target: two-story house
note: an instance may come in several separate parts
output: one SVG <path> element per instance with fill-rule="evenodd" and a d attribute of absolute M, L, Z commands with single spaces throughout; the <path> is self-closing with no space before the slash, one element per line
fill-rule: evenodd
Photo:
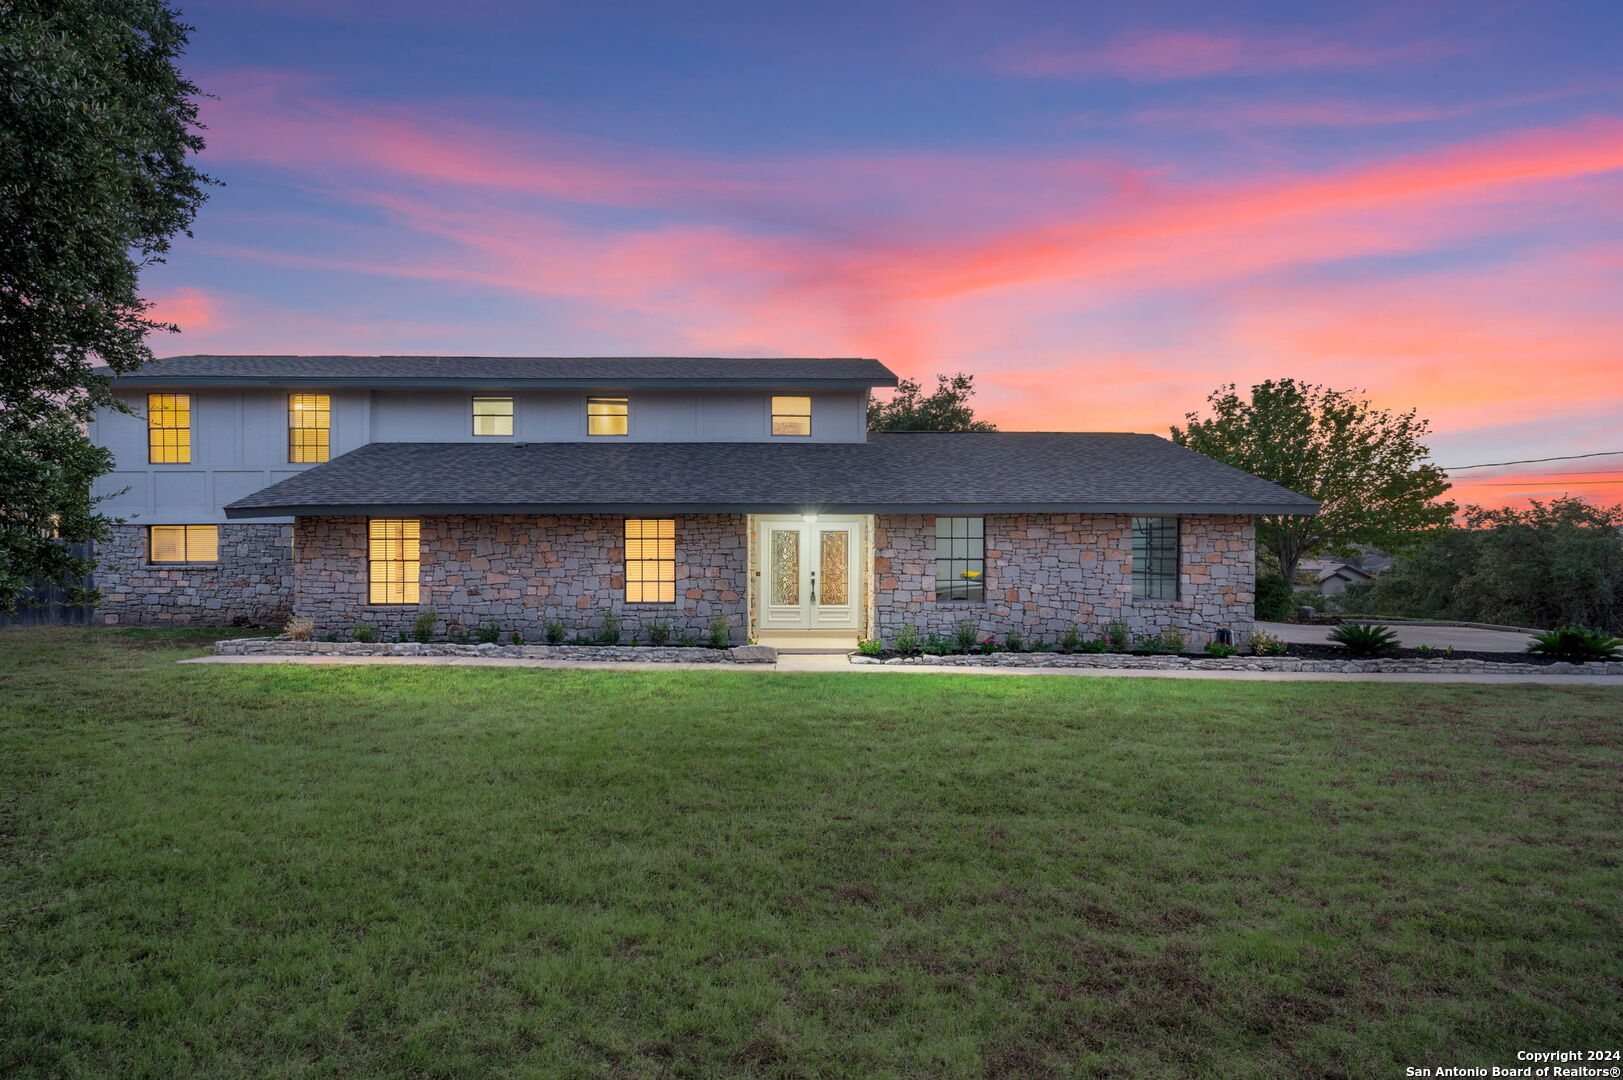
<path fill-rule="evenodd" d="M 1117 618 L 1139 634 L 1177 626 L 1198 646 L 1221 630 L 1250 630 L 1254 579 L 1253 515 L 1314 513 L 1313 501 L 1154 436 L 1122 433 L 868 433 L 864 417 L 871 389 L 897 384 L 890 370 L 870 359 L 561 358 L 378 356 L 188 356 L 167 358 L 114 381 L 133 413 L 103 412 L 92 431 L 119 463 L 100 488 L 123 523 L 99 550 L 100 617 L 108 624 L 278 622 L 293 613 L 313 619 L 320 634 L 364 624 L 394 635 L 432 608 L 441 634 L 493 624 L 537 642 L 551 621 L 588 634 L 612 611 L 629 633 L 664 620 L 678 636 L 725 618 L 733 637 L 791 642 L 796 635 L 892 636 L 906 623 L 943 635 L 968 618 L 984 633 L 1053 638 L 1073 625 L 1090 635 Z"/>

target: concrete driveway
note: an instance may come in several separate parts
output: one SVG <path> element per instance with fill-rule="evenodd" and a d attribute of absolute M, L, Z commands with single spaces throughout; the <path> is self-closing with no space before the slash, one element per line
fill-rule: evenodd
<path fill-rule="evenodd" d="M 1503 652 L 1523 652 L 1532 638 L 1524 633 L 1476 628 L 1390 623 L 1391 629 L 1398 633 L 1402 645 L 1406 647 L 1429 646 L 1440 649 L 1452 647 L 1459 650 Z M 1258 621 L 1255 626 L 1288 642 L 1307 643 L 1325 643 L 1333 627 Z"/>

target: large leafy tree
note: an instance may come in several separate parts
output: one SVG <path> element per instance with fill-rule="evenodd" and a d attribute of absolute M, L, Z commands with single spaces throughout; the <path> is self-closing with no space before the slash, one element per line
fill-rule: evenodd
<path fill-rule="evenodd" d="M 994 431 L 996 425 L 976 418 L 968 399 L 974 395 L 973 376 L 962 372 L 950 376 L 936 375 L 936 389 L 926 394 L 917 380 L 901 379 L 893 396 L 884 401 L 871 401 L 868 410 L 868 429 L 875 431 Z"/>
<path fill-rule="evenodd" d="M 91 444 L 83 428 L 98 406 L 118 407 L 98 366 L 122 374 L 152 358 L 144 338 L 153 331 L 177 329 L 147 318 L 148 303 L 137 293 L 140 268 L 163 257 L 172 236 L 187 230 L 211 180 L 191 166 L 191 156 L 203 148 L 193 99 L 199 92 L 175 67 L 190 30 L 163 0 L 0 0 L 0 610 L 11 610 L 33 580 L 66 584 L 90 568 L 51 539 L 86 542 L 104 535 L 110 519 L 98 512 L 88 485 L 112 466 L 111 457 Z"/>
<path fill-rule="evenodd" d="M 1425 440 L 1429 424 L 1413 412 L 1381 410 L 1352 393 L 1282 378 L 1257 384 L 1243 397 L 1231 383 L 1208 396 L 1209 416 L 1187 413 L 1185 426 L 1171 428 L 1172 439 L 1179 444 L 1320 501 L 1321 509 L 1316 516 L 1263 515 L 1257 519 L 1257 542 L 1274 557 L 1285 580 L 1293 582 L 1299 559 L 1324 551 L 1351 556 L 1360 544 L 1394 552 L 1403 551 L 1447 524 L 1456 512 L 1456 504 L 1440 499 L 1450 486 L 1445 471 L 1430 462 Z"/>

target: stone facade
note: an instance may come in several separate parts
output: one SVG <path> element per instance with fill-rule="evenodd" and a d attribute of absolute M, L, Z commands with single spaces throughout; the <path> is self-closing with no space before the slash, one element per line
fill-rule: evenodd
<path fill-rule="evenodd" d="M 725 618 L 735 645 L 746 638 L 747 522 L 745 515 L 686 515 L 676 517 L 676 600 L 674 604 L 629 604 L 624 601 L 624 518 L 620 516 L 430 515 L 421 518 L 420 605 L 369 605 L 366 520 L 362 517 L 301 517 L 295 525 L 296 564 L 293 605 L 298 615 L 314 620 L 317 635 L 345 631 L 362 622 L 389 636 L 410 631 L 421 609 L 436 611 L 435 634 L 441 638 L 495 621 L 505 636 L 517 630 L 528 642 L 543 642 L 546 622 L 561 619 L 570 634 L 595 634 L 608 610 L 620 617 L 625 638 L 662 619 L 671 622 L 673 644 L 684 632 L 706 637 L 712 619 Z"/>
<path fill-rule="evenodd" d="M 905 623 L 913 623 L 921 634 L 951 635 L 960 619 L 973 620 L 982 636 L 1002 636 L 1017 626 L 1028 639 L 1053 639 L 1076 625 L 1086 637 L 1097 637 L 1105 624 L 1120 618 L 1133 634 L 1153 634 L 1170 627 L 1182 631 L 1193 649 L 1203 647 L 1218 629 L 1229 628 L 1239 641 L 1252 630 L 1255 544 L 1251 518 L 1244 516 L 1193 515 L 1180 517 L 1180 589 L 1176 600 L 1152 600 L 1133 597 L 1131 571 L 1131 519 L 1129 515 L 1061 514 L 986 515 L 985 602 L 936 602 L 933 515 L 877 515 L 874 536 L 874 636 L 890 640 Z"/>
<path fill-rule="evenodd" d="M 95 584 L 102 596 L 96 607 L 96 620 L 111 625 L 280 625 L 289 617 L 293 592 L 292 525 L 233 523 L 219 525 L 219 559 L 216 563 L 150 564 L 146 526 L 134 525 L 113 526 L 110 537 L 96 544 Z"/>

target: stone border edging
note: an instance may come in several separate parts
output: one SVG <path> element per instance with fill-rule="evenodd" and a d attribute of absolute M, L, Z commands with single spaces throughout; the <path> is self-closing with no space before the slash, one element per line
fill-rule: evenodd
<path fill-rule="evenodd" d="M 520 645 L 429 643 L 381 643 L 296 641 L 272 637 L 230 639 L 214 642 L 214 655 L 338 656 L 397 657 L 460 656 L 479 658 L 514 658 L 548 660 L 663 663 L 776 663 L 777 649 L 767 645 L 743 645 L 720 650 L 710 648 L 673 646 Z"/>
<path fill-rule="evenodd" d="M 991 654 L 928 656 L 881 659 L 852 654 L 849 661 L 854 664 L 879 664 L 889 666 L 961 666 L 1105 668 L 1162 670 L 1354 673 L 1601 675 L 1623 677 L 1623 661 L 1575 663 L 1561 662 L 1545 665 L 1463 659 L 1375 659 L 1329 660 L 1283 657 L 1238 656 L 1229 658 L 1193 658 L 1163 655 L 1019 653 L 1000 652 Z"/>

